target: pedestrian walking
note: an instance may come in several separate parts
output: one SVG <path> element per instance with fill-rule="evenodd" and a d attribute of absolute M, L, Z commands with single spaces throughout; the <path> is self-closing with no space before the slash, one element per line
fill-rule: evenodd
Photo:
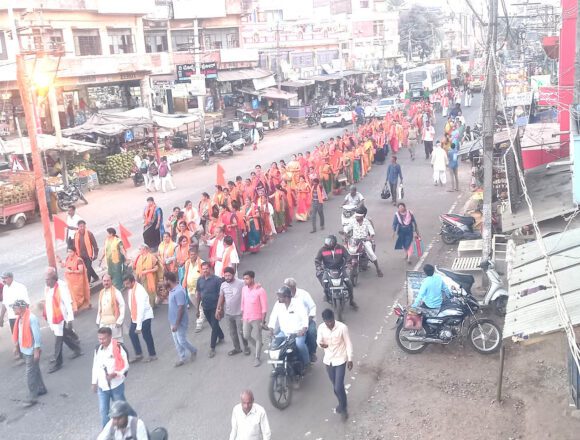
<path fill-rule="evenodd" d="M 399 180 L 401 185 L 403 184 L 403 178 L 401 166 L 397 162 L 397 157 L 393 155 L 391 158 L 391 162 L 388 167 L 387 170 L 386 180 L 390 188 L 391 196 L 393 205 L 397 205 L 397 200 L 398 188 Z"/>
<path fill-rule="evenodd" d="M 271 440 L 271 432 L 267 415 L 264 408 L 260 405 L 254 402 L 254 396 L 252 390 L 243 390 L 240 397 L 241 403 L 233 407 L 231 422 L 232 428 L 230 433 L 229 440 Z"/>
<path fill-rule="evenodd" d="M 428 119 L 427 119 L 423 128 L 422 137 L 424 145 L 426 159 L 429 159 L 433 151 L 433 143 L 435 136 L 435 130 Z"/>
<path fill-rule="evenodd" d="M 201 265 L 204 261 L 199 256 L 197 247 L 189 247 L 189 259 L 185 262 L 184 269 L 183 287 L 186 289 L 190 302 L 195 307 L 195 314 L 200 313 L 199 319 L 197 317 L 195 332 L 197 333 L 201 331 L 205 318 L 201 305 L 197 301 L 197 297 L 196 293 L 198 280 L 201 276 Z"/>
<path fill-rule="evenodd" d="M 327 373 L 333 386 L 334 393 L 338 400 L 338 405 L 335 409 L 336 413 L 340 414 L 343 420 L 348 419 L 347 398 L 344 381 L 346 370 L 352 370 L 353 364 L 353 347 L 349 335 L 348 327 L 343 323 L 336 320 L 333 311 L 329 309 L 325 309 L 322 313 L 323 322 L 318 328 L 317 344 L 324 349 L 324 355 L 323 362 L 326 367 Z"/>
<path fill-rule="evenodd" d="M 7 317 L 11 332 L 14 332 L 14 326 L 18 316 L 11 306 L 13 304 L 20 300 L 25 302 L 27 304 L 31 304 L 26 286 L 14 280 L 14 276 L 12 272 L 4 272 L 1 277 L 3 286 L 2 293 L 3 300 L 0 306 L 0 327 L 3 327 L 5 315 Z M 22 358 L 21 353 L 18 351 L 15 355 L 15 359 L 17 360 Z"/>
<path fill-rule="evenodd" d="M 141 333 L 146 343 L 149 357 L 145 362 L 150 362 L 158 359 L 157 358 L 155 347 L 151 329 L 154 313 L 149 301 L 149 297 L 147 292 L 141 284 L 137 283 L 134 275 L 129 274 L 124 277 L 124 285 L 127 290 L 128 302 L 131 319 L 129 334 L 136 355 L 129 363 L 139 362 L 143 359 L 143 355 L 139 337 Z"/>
<path fill-rule="evenodd" d="M 174 182 L 173 182 L 171 165 L 170 165 L 166 156 L 162 156 L 158 171 L 159 173 L 160 183 L 162 192 L 165 193 L 167 189 L 174 190 L 176 189 Z"/>
<path fill-rule="evenodd" d="M 29 407 L 35 405 L 38 397 L 47 393 L 40 371 L 41 339 L 40 325 L 37 317 L 30 312 L 28 304 L 25 300 L 18 299 L 9 305 L 16 317 L 12 329 L 12 336 L 14 344 L 14 349 L 15 355 L 18 351 L 24 359 L 26 366 L 26 375 L 28 390 L 28 398 L 24 402 L 24 407 Z"/>
<path fill-rule="evenodd" d="M 101 426 L 105 427 L 109 421 L 109 413 L 111 402 L 122 400 L 126 402 L 125 393 L 125 380 L 129 367 L 127 355 L 125 348 L 122 344 L 112 338 L 112 333 L 111 329 L 107 327 L 103 327 L 97 331 L 99 344 L 96 349 L 94 354 L 92 370 L 92 389 L 98 396 L 101 421 Z"/>
<path fill-rule="evenodd" d="M 45 281 L 46 285 L 44 293 L 45 307 L 44 311 L 45 317 L 55 337 L 54 356 L 53 365 L 48 371 L 49 374 L 57 371 L 62 368 L 63 358 L 63 343 L 67 345 L 73 352 L 72 359 L 82 355 L 79 338 L 72 328 L 72 323 L 74 319 L 74 313 L 72 307 L 72 299 L 66 283 L 59 280 L 56 269 L 52 267 L 48 267 L 45 272 Z"/>
<path fill-rule="evenodd" d="M 93 261 L 97 259 L 99 252 L 98 245 L 93 233 L 87 229 L 85 220 L 79 220 L 77 224 L 77 230 L 74 236 L 74 247 L 77 253 L 82 259 L 86 269 L 89 282 L 94 282 L 99 281 L 99 278 L 92 266 Z"/>
<path fill-rule="evenodd" d="M 96 323 L 99 328 L 106 327 L 110 328 L 112 332 L 112 337 L 120 342 L 123 342 L 123 325 L 125 313 L 125 301 L 120 291 L 112 285 L 112 277 L 108 274 L 104 274 L 102 278 L 103 288 L 99 294 L 98 307 L 97 312 Z"/>
<path fill-rule="evenodd" d="M 257 150 L 260 140 L 260 134 L 258 128 L 255 126 L 254 126 L 251 131 L 251 136 L 253 144 L 253 150 Z"/>
<path fill-rule="evenodd" d="M 292 298 L 302 302 L 308 314 L 309 320 L 306 336 L 306 344 L 309 351 L 311 364 L 312 363 L 316 362 L 317 358 L 316 354 L 317 348 L 317 341 L 316 312 L 317 310 L 316 305 L 309 292 L 303 289 L 297 287 L 297 281 L 293 278 L 286 278 L 284 281 L 284 285 L 288 287 L 292 294 Z"/>
<path fill-rule="evenodd" d="M 242 299 L 242 290 L 244 286 L 244 282 L 235 276 L 235 269 L 227 266 L 224 270 L 224 280 L 221 285 L 219 298 L 216 313 L 216 318 L 218 321 L 225 317 L 234 347 L 227 355 L 232 356 L 242 352 L 240 342 L 240 338 L 243 345 L 243 350 L 246 355 L 250 354 L 248 343 L 243 334 L 241 303 Z"/>
<path fill-rule="evenodd" d="M 188 320 L 188 315 L 186 307 L 187 303 L 187 296 L 184 288 L 177 283 L 177 276 L 175 273 L 167 272 L 163 275 L 166 288 L 169 292 L 168 311 L 168 318 L 174 343 L 178 353 L 179 359 L 174 365 L 174 367 L 179 367 L 183 365 L 187 359 L 187 351 L 190 351 L 190 359 L 194 360 L 198 350 L 191 344 L 187 338 Z"/>
<path fill-rule="evenodd" d="M 397 234 L 397 239 L 395 245 L 395 249 L 404 249 L 406 261 L 410 264 L 413 251 L 413 239 L 419 237 L 419 233 L 416 220 L 412 212 L 406 208 L 405 204 L 400 202 L 398 205 L 398 209 L 393 220 L 393 237 Z"/>
<path fill-rule="evenodd" d="M 316 227 L 316 223 L 317 213 L 320 218 L 320 226 L 321 230 L 324 230 L 325 225 L 323 206 L 324 208 L 324 203 L 327 199 L 327 195 L 318 178 L 314 178 L 312 182 L 311 194 L 311 211 L 310 213 L 312 221 L 312 229 L 311 233 L 315 233 L 317 231 Z"/>
<path fill-rule="evenodd" d="M 437 141 L 431 157 L 431 162 L 433 170 L 433 177 L 434 185 L 437 186 L 439 185 L 444 186 L 447 180 L 446 177 L 446 170 L 448 163 L 448 159 L 447 154 L 441 145 L 441 141 Z"/>
<path fill-rule="evenodd" d="M 459 191 L 458 172 L 458 149 L 455 143 L 453 143 L 450 149 L 447 154 L 448 161 L 448 165 L 450 172 L 451 177 L 450 180 L 451 188 L 447 191 Z"/>
<path fill-rule="evenodd" d="M 148 160 L 147 176 L 147 180 L 146 191 L 149 192 L 152 190 L 159 191 L 160 187 L 159 166 L 155 157 L 151 155 Z"/>
<path fill-rule="evenodd" d="M 161 208 L 157 206 L 153 197 L 147 197 L 147 205 L 144 211 L 143 218 L 143 240 L 153 252 L 156 252 L 161 241 L 164 232 L 163 217 L 163 213 Z"/>
<path fill-rule="evenodd" d="M 411 123 L 410 124 L 408 130 L 408 146 L 410 154 L 411 160 L 413 161 L 415 160 L 416 148 L 418 140 L 419 135 L 417 126 L 415 124 Z"/>
<path fill-rule="evenodd" d="M 261 365 L 262 337 L 262 327 L 265 322 L 268 308 L 267 301 L 267 294 L 263 287 L 255 282 L 255 271 L 246 271 L 243 275 L 243 279 L 245 285 L 242 290 L 242 297 L 241 306 L 243 325 L 243 334 L 245 339 L 255 347 L 255 355 L 254 366 L 257 367 Z M 256 335 L 255 340 L 252 334 L 255 329 Z"/>
<path fill-rule="evenodd" d="M 78 221 L 83 220 L 81 216 L 76 213 L 76 206 L 72 205 L 68 207 L 66 219 L 65 219 L 67 227 L 67 245 L 70 246 L 74 244 L 74 240 L 75 234 L 78 228 Z"/>
<path fill-rule="evenodd" d="M 202 274 L 197 283 L 196 292 L 198 303 L 201 303 L 204 314 L 211 328 L 210 346 L 209 357 L 212 358 L 215 356 L 215 348 L 217 344 L 223 342 L 224 338 L 223 332 L 216 317 L 216 313 L 222 280 L 221 278 L 211 274 L 209 262 L 204 262 L 201 264 Z M 199 311 L 196 316 L 200 317 Z"/>
<path fill-rule="evenodd" d="M 57 255 L 57 260 L 62 268 L 64 269 L 64 275 L 73 303 L 73 311 L 75 312 L 91 307 L 90 298 L 90 287 L 86 269 L 83 260 L 77 253 L 73 245 L 69 245 L 66 258 L 64 261 Z"/>

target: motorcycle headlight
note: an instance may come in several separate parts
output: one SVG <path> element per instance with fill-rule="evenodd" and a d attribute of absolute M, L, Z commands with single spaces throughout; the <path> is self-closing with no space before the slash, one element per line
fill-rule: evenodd
<path fill-rule="evenodd" d="M 279 349 L 277 350 L 269 350 L 269 353 L 270 359 L 274 360 L 278 360 L 280 355 L 280 351 Z"/>
<path fill-rule="evenodd" d="M 341 283 L 341 279 L 339 278 L 337 279 L 332 279 L 331 281 L 333 286 L 335 287 L 339 287 Z"/>

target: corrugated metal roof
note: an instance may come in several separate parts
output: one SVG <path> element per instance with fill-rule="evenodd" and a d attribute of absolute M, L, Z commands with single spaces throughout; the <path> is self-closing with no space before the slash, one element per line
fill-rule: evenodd
<path fill-rule="evenodd" d="M 342 76 L 335 74 L 329 74 L 325 75 L 316 75 L 308 78 L 317 82 L 321 82 L 342 80 Z"/>
<path fill-rule="evenodd" d="M 237 81 L 246 80 L 251 80 L 259 78 L 263 78 L 274 74 L 270 71 L 265 69 L 257 68 L 253 68 L 251 69 L 225 70 L 218 71 L 217 78 L 217 82 Z"/>
<path fill-rule="evenodd" d="M 286 81 L 281 83 L 281 86 L 285 87 L 294 88 L 301 88 L 307 86 L 313 85 L 314 84 L 314 80 L 297 80 L 295 81 Z"/>
<path fill-rule="evenodd" d="M 561 329 L 560 320 L 547 274 L 546 262 L 542 255 L 537 242 L 533 241 L 516 247 L 508 274 L 509 292 L 509 298 L 503 333 L 504 338 L 515 336 L 523 338 L 538 334 L 550 333 Z M 580 324 L 580 228 L 544 238 L 544 241 L 552 262 L 565 305 L 573 325 Z"/>
<path fill-rule="evenodd" d="M 272 99 L 290 100 L 291 99 L 297 98 L 298 94 L 282 90 L 278 90 L 277 88 L 268 88 L 260 91 L 260 96 L 265 98 Z"/>

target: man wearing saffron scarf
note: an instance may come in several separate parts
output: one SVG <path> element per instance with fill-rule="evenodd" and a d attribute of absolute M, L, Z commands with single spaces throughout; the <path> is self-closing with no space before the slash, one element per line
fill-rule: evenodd
<path fill-rule="evenodd" d="M 105 273 L 102 278 L 103 288 L 99 294 L 98 307 L 96 322 L 97 326 L 110 328 L 112 332 L 112 337 L 120 342 L 123 342 L 123 324 L 125 313 L 125 302 L 121 293 L 118 289 L 113 286 L 111 276 Z"/>
<path fill-rule="evenodd" d="M 84 220 L 80 220 L 77 225 L 78 227 L 74 237 L 74 246 L 78 254 L 82 259 L 85 265 L 90 282 L 99 280 L 99 278 L 92 266 L 92 262 L 97 259 L 99 252 L 98 244 L 92 232 L 89 231 L 86 227 L 86 223 Z"/>
<path fill-rule="evenodd" d="M 130 363 L 142 361 L 143 357 L 140 340 L 138 335 L 142 334 L 147 346 L 149 357 L 145 362 L 149 362 L 157 360 L 156 352 L 153 337 L 151 331 L 151 326 L 154 316 L 153 309 L 149 302 L 149 297 L 147 292 L 142 285 L 136 282 L 134 275 L 129 274 L 124 277 L 124 284 L 127 290 L 129 308 L 130 312 L 131 320 L 129 335 L 135 351 L 136 356 Z"/>
<path fill-rule="evenodd" d="M 102 428 L 109 422 L 109 411 L 111 401 L 126 400 L 124 393 L 124 382 L 129 366 L 126 350 L 120 343 L 112 338 L 112 330 L 106 326 L 98 330 L 98 335 L 99 345 L 95 350 L 92 369 L 92 390 L 98 394 L 99 402 L 99 410 L 101 418 Z"/>
<path fill-rule="evenodd" d="M 20 351 L 26 363 L 26 375 L 29 392 L 28 398 L 24 403 L 25 408 L 37 404 L 37 397 L 48 393 L 43 382 L 39 366 L 41 349 L 41 337 L 40 326 L 38 318 L 30 312 L 27 302 L 23 300 L 17 300 L 11 306 L 16 316 L 16 320 L 13 329 L 14 352 Z"/>
<path fill-rule="evenodd" d="M 55 343 L 54 364 L 48 371 L 49 374 L 57 371 L 62 368 L 63 357 L 62 352 L 64 343 L 74 352 L 73 359 L 82 355 L 78 336 L 72 328 L 72 323 L 74 316 L 72 305 L 72 299 L 66 283 L 58 279 L 57 270 L 53 267 L 48 267 L 45 273 L 45 281 L 46 285 L 44 294 L 45 302 L 44 315 L 51 329 L 55 336 Z"/>

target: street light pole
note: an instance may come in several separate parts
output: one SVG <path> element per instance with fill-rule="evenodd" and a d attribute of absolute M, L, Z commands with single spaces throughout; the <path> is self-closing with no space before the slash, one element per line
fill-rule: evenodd
<path fill-rule="evenodd" d="M 48 262 L 49 266 L 56 268 L 56 259 L 48 209 L 48 203 L 45 190 L 45 184 L 43 176 L 43 167 L 37 140 L 37 130 L 34 110 L 32 106 L 31 91 L 24 58 L 22 54 L 18 54 L 16 58 L 17 68 L 17 80 L 22 103 L 24 111 L 30 144 L 33 168 L 36 193 L 42 224 Z"/>

